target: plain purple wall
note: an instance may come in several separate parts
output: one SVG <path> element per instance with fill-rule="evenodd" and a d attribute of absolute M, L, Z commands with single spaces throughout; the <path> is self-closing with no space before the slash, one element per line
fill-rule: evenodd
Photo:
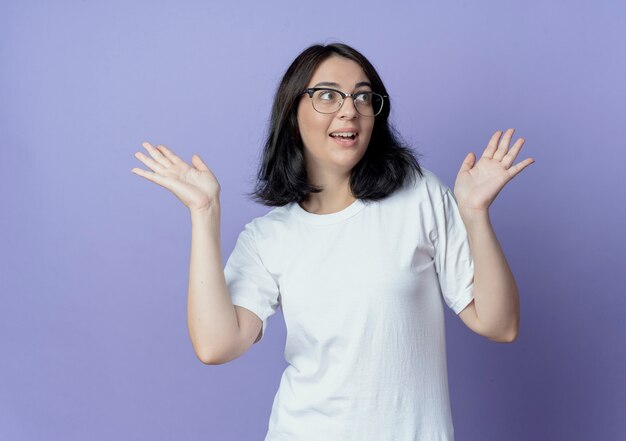
<path fill-rule="evenodd" d="M 381 1 L 300 3 L 295 1 L 234 3 L 198 1 L 72 1 L 42 2 L 1 0 L 0 7 L 0 355 L 0 440 L 109 440 L 114 439 L 263 440 L 273 398 L 284 367 L 285 326 L 280 311 L 270 319 L 265 339 L 242 357 L 226 365 L 205 366 L 195 357 L 186 328 L 186 304 L 191 230 L 188 210 L 168 191 L 130 172 L 133 167 L 147 168 L 133 156 L 144 140 L 168 146 L 188 161 L 198 152 L 222 183 L 222 250 L 225 263 L 244 224 L 270 210 L 246 199 L 243 193 L 251 189 L 275 87 L 292 59 L 311 43 L 341 41 L 360 49 L 378 69 L 393 99 L 392 121 L 415 150 L 423 154 L 422 163 L 451 187 L 463 158 L 470 150 L 480 155 L 493 131 L 514 127 L 527 140 L 518 160 L 531 156 L 537 161 L 510 182 L 491 207 L 492 221 L 520 289 L 522 328 L 514 344 L 497 344 L 472 333 L 448 308 L 446 315 L 450 388 L 456 440 L 613 440 L 626 438 L 625 201 L 626 5 L 616 1 L 406 1 L 382 8 Z"/>

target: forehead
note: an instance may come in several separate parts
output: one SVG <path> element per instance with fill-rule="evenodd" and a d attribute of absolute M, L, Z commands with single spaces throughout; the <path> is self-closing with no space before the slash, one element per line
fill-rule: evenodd
<path fill-rule="evenodd" d="M 349 89 L 353 87 L 358 83 L 363 82 L 369 82 L 369 79 L 359 64 L 352 60 L 338 56 L 331 56 L 319 64 L 314 71 L 309 82 L 308 87 L 312 87 L 321 82 L 328 82 L 337 83 L 340 87 Z"/>

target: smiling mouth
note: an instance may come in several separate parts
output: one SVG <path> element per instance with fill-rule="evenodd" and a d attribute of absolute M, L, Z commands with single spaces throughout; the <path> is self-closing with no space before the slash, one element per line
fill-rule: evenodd
<path fill-rule="evenodd" d="M 351 140 L 355 140 L 358 135 L 357 133 L 352 133 L 348 135 L 330 134 L 329 136 L 340 141 Z"/>

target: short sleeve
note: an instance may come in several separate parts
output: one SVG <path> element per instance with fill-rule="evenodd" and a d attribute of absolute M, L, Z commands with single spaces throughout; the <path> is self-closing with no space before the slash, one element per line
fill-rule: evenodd
<path fill-rule="evenodd" d="M 279 303 L 279 290 L 275 281 L 264 265 L 258 251 L 257 245 L 254 238 L 254 228 L 250 222 L 239 235 L 234 248 L 225 265 L 224 272 L 227 288 L 233 304 L 246 308 L 258 316 L 263 321 L 260 341 L 265 333 L 268 318 L 275 313 Z"/>
<path fill-rule="evenodd" d="M 474 264 L 471 254 L 468 235 L 453 194 L 450 189 L 446 188 L 441 201 L 435 210 L 436 233 L 434 261 L 442 293 L 446 303 L 457 315 L 474 299 L 473 292 Z"/>

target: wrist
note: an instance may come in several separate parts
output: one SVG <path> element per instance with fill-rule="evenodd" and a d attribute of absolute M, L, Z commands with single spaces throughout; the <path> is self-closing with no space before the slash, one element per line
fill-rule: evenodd
<path fill-rule="evenodd" d="M 489 213 L 489 209 L 479 209 L 467 208 L 459 205 L 459 210 L 461 217 L 466 224 L 481 222 L 490 221 Z"/>
<path fill-rule="evenodd" d="M 220 215 L 220 208 L 219 203 L 214 203 L 205 208 L 199 209 L 195 209 L 190 208 L 189 210 L 192 220 L 196 220 L 200 221 L 205 220 L 211 220 L 216 218 L 219 219 Z"/>

